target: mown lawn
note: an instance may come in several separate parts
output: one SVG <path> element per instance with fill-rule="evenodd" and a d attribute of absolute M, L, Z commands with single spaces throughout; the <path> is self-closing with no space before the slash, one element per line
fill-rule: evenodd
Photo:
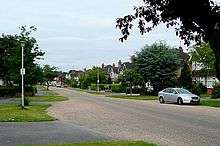
<path fill-rule="evenodd" d="M 201 100 L 201 105 L 204 106 L 216 107 L 220 107 L 220 100 L 210 99 L 205 99 Z"/>
<path fill-rule="evenodd" d="M 157 146 L 157 145 L 144 142 L 140 141 L 135 142 L 123 141 L 118 141 L 120 142 L 114 141 L 116 142 L 99 142 L 83 143 L 67 144 L 58 144 L 42 145 L 19 145 L 22 146 Z"/>
<path fill-rule="evenodd" d="M 110 97 L 115 98 L 128 99 L 142 100 L 156 100 L 159 98 L 156 96 L 133 96 L 119 95 L 114 95 L 112 96 L 107 96 Z"/>
<path fill-rule="evenodd" d="M 54 95 L 50 96 L 39 96 L 27 97 L 29 98 L 31 102 L 51 102 L 64 101 L 69 99 L 66 97 Z"/>
<path fill-rule="evenodd" d="M 22 110 L 20 106 L 14 105 L 0 105 L 0 122 L 36 122 L 47 121 L 51 121 L 56 120 L 48 115 L 47 114 L 46 109 L 51 105 L 32 105 L 27 108 L 29 109 Z"/>

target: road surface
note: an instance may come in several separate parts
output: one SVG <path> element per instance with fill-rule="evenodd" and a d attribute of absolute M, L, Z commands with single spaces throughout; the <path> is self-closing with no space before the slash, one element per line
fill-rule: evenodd
<path fill-rule="evenodd" d="M 56 122 L 52 122 L 20 123 L 0 123 L 0 146 L 10 146 L 20 144 L 51 144 L 70 143 L 83 142 L 88 141 L 109 140 L 109 137 L 107 137 L 102 134 L 97 133 L 87 128 L 73 124 L 59 121 L 54 121 Z"/>
<path fill-rule="evenodd" d="M 58 103 L 56 103 L 48 109 L 49 114 L 57 118 L 61 121 L 77 124 L 108 136 L 114 139 L 133 140 L 143 140 L 159 144 L 159 145 L 176 146 L 220 146 L 220 110 L 216 108 L 205 107 L 185 105 L 181 106 L 173 104 L 160 104 L 156 101 L 145 101 L 129 100 L 108 98 L 103 96 L 93 95 L 68 89 L 56 88 L 50 88 L 61 95 L 69 97 L 70 100 Z"/>

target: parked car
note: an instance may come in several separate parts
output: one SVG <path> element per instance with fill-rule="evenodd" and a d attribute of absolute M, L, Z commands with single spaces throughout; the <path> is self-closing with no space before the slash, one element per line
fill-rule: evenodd
<path fill-rule="evenodd" d="M 167 102 L 174 102 L 180 105 L 185 103 L 192 104 L 199 104 L 200 102 L 200 97 L 194 94 L 193 94 L 189 91 L 185 89 L 179 88 L 167 88 L 163 90 L 158 93 L 159 101 L 161 104 Z"/>
<path fill-rule="evenodd" d="M 61 88 L 62 87 L 61 84 L 56 84 L 57 89 L 58 88 Z"/>

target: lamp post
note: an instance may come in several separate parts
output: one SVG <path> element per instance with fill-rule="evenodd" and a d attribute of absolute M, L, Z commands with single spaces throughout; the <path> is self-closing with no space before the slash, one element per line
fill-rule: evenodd
<path fill-rule="evenodd" d="M 22 51 L 21 49 L 22 53 L 22 67 L 20 71 L 22 79 L 22 96 L 21 103 L 23 110 L 24 108 L 24 77 L 25 73 L 24 62 L 24 44 L 22 41 L 21 46 Z"/>
<path fill-rule="evenodd" d="M 100 83 L 99 76 L 99 69 L 98 67 L 97 78 L 97 92 L 99 92 L 99 81 Z"/>

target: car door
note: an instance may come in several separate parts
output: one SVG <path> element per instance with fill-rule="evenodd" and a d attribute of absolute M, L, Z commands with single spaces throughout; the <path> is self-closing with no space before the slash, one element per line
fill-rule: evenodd
<path fill-rule="evenodd" d="M 176 102 L 177 100 L 177 94 L 176 90 L 172 89 L 170 89 L 170 95 L 169 100 L 172 102 Z"/>
<path fill-rule="evenodd" d="M 165 88 L 164 95 L 164 100 L 166 101 L 170 101 L 171 95 L 170 94 L 171 92 L 169 88 L 167 88 L 166 90 Z"/>

